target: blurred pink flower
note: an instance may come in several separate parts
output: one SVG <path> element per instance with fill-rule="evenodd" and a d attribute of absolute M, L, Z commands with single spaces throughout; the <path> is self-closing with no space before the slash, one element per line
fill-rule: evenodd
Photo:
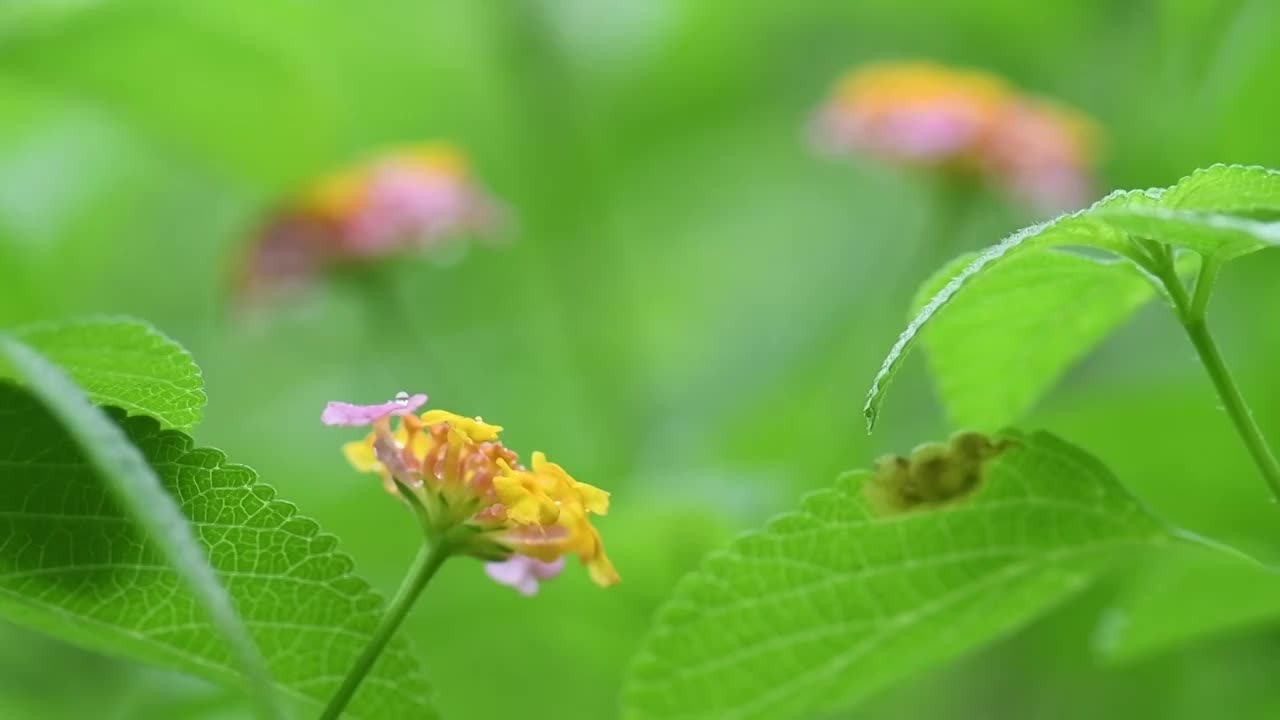
<path fill-rule="evenodd" d="M 953 70 L 926 62 L 875 65 L 853 71 L 842 78 L 833 94 L 818 112 L 813 126 L 814 140 L 829 151 L 866 153 L 894 161 L 939 164 L 960 161 L 970 155 L 992 123 L 992 119 L 1006 99 L 1009 91 L 1000 80 L 982 73 Z"/>
<path fill-rule="evenodd" d="M 249 287 L 297 284 L 332 266 L 396 254 L 410 249 L 427 250 L 469 234 L 483 236 L 500 226 L 503 209 L 471 179 L 466 158 L 458 149 L 443 143 L 426 143 L 392 149 L 321 179 L 271 219 L 256 239 L 240 280 Z"/>
<path fill-rule="evenodd" d="M 539 581 L 554 578 L 562 571 L 565 563 L 563 555 L 550 562 L 515 553 L 508 560 L 485 563 L 485 571 L 490 577 L 499 583 L 510 586 L 526 596 L 534 595 L 538 592 Z"/>
<path fill-rule="evenodd" d="M 1091 120 L 1074 111 L 1025 96 L 993 74 L 957 69 L 926 62 L 872 64 L 848 73 L 816 113 L 812 127 L 813 142 L 826 152 L 867 154 L 895 163 L 949 168 L 983 176 L 1011 194 L 1043 211 L 1060 211 L 1084 205 L 1090 195 L 1097 133 Z"/>

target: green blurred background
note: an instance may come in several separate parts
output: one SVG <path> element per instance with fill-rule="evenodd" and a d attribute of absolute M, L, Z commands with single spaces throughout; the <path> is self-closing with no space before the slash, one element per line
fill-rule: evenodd
<path fill-rule="evenodd" d="M 866 60 L 919 57 L 992 70 L 1033 93 L 1059 98 L 1095 116 L 1107 135 L 1102 188 L 1167 185 L 1196 167 L 1224 161 L 1280 166 L 1275 99 L 1280 93 L 1280 3 L 1197 0 L 947 0 L 933 3 L 679 0 L 380 0 L 362 3 L 244 0 L 3 0 L 0 4 L 0 326 L 91 313 L 128 313 L 148 319 L 189 347 L 204 370 L 211 402 L 196 438 L 249 465 L 341 540 L 363 574 L 390 593 L 415 550 L 412 518 L 343 462 L 337 447 L 352 436 L 317 422 L 327 399 L 378 400 L 402 389 L 430 391 L 436 405 L 504 424 L 510 446 L 544 450 L 580 478 L 614 492 L 614 512 L 599 523 L 624 583 L 602 592 L 576 566 L 532 600 L 490 583 L 472 561 L 449 565 L 407 625 L 447 718 L 612 718 L 623 670 L 658 602 L 705 551 L 850 468 L 947 433 L 919 358 L 902 375 L 877 436 L 865 437 L 860 410 L 864 388 L 903 323 L 913 289 L 948 255 L 983 246 L 1038 218 L 992 194 L 979 195 L 961 221 L 937 237 L 935 188 L 921 175 L 817 156 L 803 139 L 808 117 L 842 71 Z M 1280 561 L 1280 520 L 1171 316 L 1153 305 L 1074 370 L 1024 424 L 1055 430 L 1099 455 L 1149 503 L 1180 523 Z M 519 218 L 505 246 L 475 246 L 456 264 L 405 258 L 290 301 L 244 310 L 228 304 L 228 273 L 267 211 L 308 181 L 388 142 L 451 139 L 471 155 L 477 176 Z M 1264 626 L 1121 668 L 1099 668 L 1089 652 L 1092 624 L 1109 591 L 1104 585 L 998 647 L 889 692 L 856 715 L 875 718 L 1280 717 L 1280 633 Z M 0 717 L 242 717 L 247 711 L 231 692 L 3 627 L 0 639 Z M 1222 344 L 1265 430 L 1280 440 L 1280 253 L 1270 252 L 1228 268 L 1212 313 Z"/>

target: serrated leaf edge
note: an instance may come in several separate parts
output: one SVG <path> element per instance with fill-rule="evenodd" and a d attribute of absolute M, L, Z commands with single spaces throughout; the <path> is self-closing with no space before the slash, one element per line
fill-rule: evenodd
<path fill-rule="evenodd" d="M 201 417 L 208 401 L 203 370 L 195 360 L 194 355 L 181 343 L 154 325 L 140 318 L 125 314 L 104 313 L 78 316 L 64 320 L 43 320 L 6 328 L 14 337 L 24 342 L 23 335 L 29 332 L 56 331 L 70 327 L 87 326 L 98 324 L 126 324 L 138 327 L 173 346 L 181 357 L 187 361 L 194 370 L 194 377 L 199 380 L 199 386 L 191 389 L 179 388 L 184 392 L 188 392 L 200 403 L 194 408 Z M 200 420 L 181 425 L 172 425 L 164 418 L 160 417 L 144 408 L 129 403 L 129 409 L 138 414 L 155 418 L 164 426 L 187 432 L 191 432 Z M 114 403 L 120 399 L 112 399 Z M 109 403 L 101 403 L 103 407 Z"/>

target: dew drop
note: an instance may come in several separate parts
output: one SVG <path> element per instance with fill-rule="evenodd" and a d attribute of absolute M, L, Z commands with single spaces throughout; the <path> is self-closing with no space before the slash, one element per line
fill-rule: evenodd
<path fill-rule="evenodd" d="M 403 406 L 407 406 L 409 401 L 410 397 L 408 393 L 404 391 L 400 391 L 395 395 L 394 400 L 399 404 Z"/>

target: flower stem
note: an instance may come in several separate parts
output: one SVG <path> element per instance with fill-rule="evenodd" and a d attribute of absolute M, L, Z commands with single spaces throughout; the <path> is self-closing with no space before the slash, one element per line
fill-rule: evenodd
<path fill-rule="evenodd" d="M 321 720 L 337 720 L 395 633 L 423 590 L 451 553 L 447 542 L 424 544 L 369 643 L 348 673 L 342 684 L 330 701 L 321 716 Z"/>
<path fill-rule="evenodd" d="M 1234 380 L 1208 327 L 1206 311 L 1209 297 L 1219 264 L 1209 259 L 1203 260 L 1196 283 L 1194 299 L 1188 292 L 1177 272 L 1170 255 L 1166 255 L 1167 261 L 1160 263 L 1158 275 L 1167 289 L 1171 300 L 1185 329 L 1240 436 L 1263 477 L 1269 485 L 1275 501 L 1280 502 L 1280 463 L 1271 451 L 1246 402 Z"/>

